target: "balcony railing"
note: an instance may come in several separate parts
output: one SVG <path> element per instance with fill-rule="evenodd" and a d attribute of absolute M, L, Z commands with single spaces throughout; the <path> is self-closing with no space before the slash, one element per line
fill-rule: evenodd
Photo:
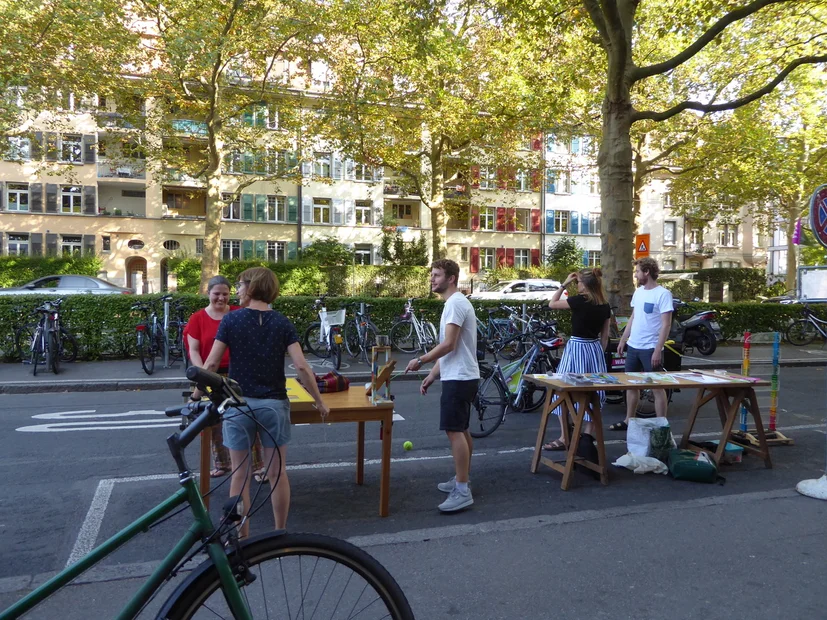
<path fill-rule="evenodd" d="M 207 133 L 206 123 L 190 119 L 176 119 L 171 121 L 172 128 L 175 132 L 205 136 Z"/>
<path fill-rule="evenodd" d="M 706 244 L 692 243 L 687 245 L 687 253 L 690 254 L 708 256 L 706 257 L 714 256 L 716 252 L 714 244 Z"/>
<path fill-rule="evenodd" d="M 146 179 L 145 163 L 142 161 L 135 161 L 131 162 L 123 161 L 109 161 L 105 159 L 99 159 L 97 166 L 97 178 Z"/>
<path fill-rule="evenodd" d="M 172 182 L 177 184 L 181 184 L 193 186 L 202 186 L 205 184 L 201 180 L 188 174 L 182 172 L 176 169 L 168 168 L 164 175 L 164 182 Z"/>

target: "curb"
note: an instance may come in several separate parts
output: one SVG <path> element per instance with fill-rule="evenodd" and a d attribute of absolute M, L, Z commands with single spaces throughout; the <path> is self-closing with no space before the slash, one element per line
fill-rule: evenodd
<path fill-rule="evenodd" d="M 48 393 L 84 392 L 134 391 L 149 390 L 189 389 L 191 384 L 186 378 L 159 378 L 153 379 L 64 380 L 54 381 L 47 383 L 23 381 L 0 383 L 0 394 L 25 394 Z M 706 360 L 693 362 L 689 360 L 683 364 L 685 369 L 700 367 L 704 369 L 741 369 L 741 360 L 723 360 L 716 362 Z M 827 366 L 827 360 L 799 359 L 780 362 L 780 367 L 812 367 Z M 370 382 L 371 373 L 361 372 L 352 374 L 341 373 L 353 382 Z M 406 374 L 402 374 L 392 379 L 395 381 L 420 381 L 421 373 Z M 771 360 L 751 360 L 751 366 L 771 366 Z"/>

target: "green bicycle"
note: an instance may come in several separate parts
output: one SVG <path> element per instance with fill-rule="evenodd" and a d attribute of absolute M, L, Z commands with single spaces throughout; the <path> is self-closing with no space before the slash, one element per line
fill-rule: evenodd
<path fill-rule="evenodd" d="M 413 620 L 414 616 L 402 590 L 385 568 L 366 552 L 342 540 L 314 534 L 277 531 L 240 541 L 236 531 L 242 519 L 238 496 L 230 499 L 224 507 L 224 516 L 216 529 L 200 495 L 195 477 L 187 465 L 183 451 L 208 426 L 218 423 L 227 409 L 233 408 L 232 415 L 244 414 L 245 401 L 236 382 L 196 367 L 187 369 L 187 377 L 209 395 L 210 400 L 190 406 L 168 408 L 165 413 L 171 417 L 182 415 L 182 430 L 166 440 L 178 468 L 181 489 L 95 549 L 0 614 L 0 620 L 18 618 L 140 533 L 145 532 L 175 509 L 188 503 L 194 518 L 193 524 L 118 615 L 119 620 L 135 618 L 154 597 L 163 584 L 177 575 L 183 564 L 205 549 L 209 558 L 197 567 L 175 590 L 159 611 L 157 618 L 166 620 L 198 618 L 231 618 L 248 620 L 263 618 L 391 618 L 395 620 Z"/>

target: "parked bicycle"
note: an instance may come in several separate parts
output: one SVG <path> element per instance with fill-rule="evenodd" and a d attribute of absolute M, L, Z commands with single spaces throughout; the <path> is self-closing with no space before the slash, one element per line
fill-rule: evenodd
<path fill-rule="evenodd" d="M 167 309 L 166 303 L 172 300 L 172 295 L 166 295 L 154 302 L 140 302 L 132 306 L 131 310 L 143 313 L 143 320 L 136 325 L 136 345 L 138 354 L 143 370 L 150 376 L 155 370 L 155 358 L 159 357 L 170 364 L 178 360 L 186 360 L 186 351 L 183 340 L 183 334 L 187 323 L 184 317 L 184 305 L 179 302 L 173 306 L 174 316 L 171 321 Z M 157 305 L 164 304 L 164 315 L 159 317 Z"/>
<path fill-rule="evenodd" d="M 354 309 L 354 317 L 346 322 L 343 329 L 344 343 L 350 357 L 354 359 L 361 359 L 366 363 L 370 363 L 370 350 L 376 345 L 378 329 L 372 321 L 370 316 L 371 304 L 352 302 L 345 307 Z"/>
<path fill-rule="evenodd" d="M 471 417 L 470 434 L 476 438 L 486 437 L 495 431 L 505 420 L 509 409 L 520 412 L 528 412 L 536 410 L 544 403 L 546 389 L 525 380 L 525 374 L 543 374 L 556 371 L 560 359 L 550 353 L 563 347 L 563 340 L 556 333 L 556 321 L 547 321 L 542 329 L 525 335 L 519 333 L 511 338 L 518 339 L 527 338 L 532 344 L 519 359 L 503 365 L 498 359 L 499 349 L 494 349 L 494 364 L 490 365 L 480 362 L 480 384 L 474 400 Z M 501 343 L 501 348 L 507 347 L 511 341 L 506 340 Z"/>
<path fill-rule="evenodd" d="M 813 342 L 818 333 L 827 343 L 827 321 L 818 318 L 811 309 L 808 304 L 803 304 L 802 312 L 805 318 L 794 321 L 788 328 L 786 334 L 787 341 L 796 346 L 804 346 Z"/>
<path fill-rule="evenodd" d="M 62 300 L 59 299 L 51 302 L 46 302 L 33 311 L 40 314 L 40 319 L 34 331 L 31 342 L 30 357 L 30 362 L 32 366 L 33 375 L 37 375 L 39 365 L 43 359 L 47 369 L 51 369 L 54 374 L 58 374 L 60 357 L 57 321 L 57 310 Z"/>
<path fill-rule="evenodd" d="M 478 342 L 484 342 L 486 350 L 491 354 L 496 348 L 504 358 L 512 360 L 520 358 L 522 340 L 514 337 L 522 332 L 515 323 L 516 311 L 510 307 L 503 305 L 498 308 L 491 308 L 487 309 L 488 318 L 487 322 L 477 317 L 477 336 Z M 495 318 L 493 316 L 503 311 L 509 312 L 509 318 Z M 508 341 L 508 347 L 501 346 L 504 341 Z"/>
<path fill-rule="evenodd" d="M 304 336 L 305 348 L 314 354 L 318 358 L 326 360 L 330 359 L 333 366 L 336 370 L 340 370 L 343 344 L 342 326 L 345 322 L 346 310 L 343 308 L 333 312 L 328 312 L 325 302 L 327 295 L 323 295 L 313 303 L 313 310 L 318 312 L 320 320 L 310 324 L 306 330 Z"/>
<path fill-rule="evenodd" d="M 413 305 L 414 299 L 410 297 L 405 304 L 403 314 L 394 322 L 389 333 L 391 345 L 401 352 L 406 353 L 428 352 L 438 344 L 438 335 L 437 330 L 433 323 L 424 318 L 424 310 L 419 310 L 420 316 L 414 311 Z"/>
<path fill-rule="evenodd" d="M 220 423 L 228 409 L 235 415 L 249 415 L 247 405 L 236 382 L 196 367 L 187 369 L 187 377 L 209 395 L 210 400 L 187 406 L 177 405 L 166 410 L 166 416 L 182 418 L 181 431 L 170 436 L 166 443 L 177 466 L 180 490 L 0 614 L 2 620 L 18 618 L 67 585 L 80 574 L 115 552 L 130 540 L 189 508 L 192 515 L 191 523 L 182 537 L 119 614 L 119 618 L 136 618 L 166 583 L 178 575 L 185 564 L 205 551 L 208 557 L 187 576 L 162 605 L 157 617 L 172 620 L 196 618 L 231 618 L 247 620 L 267 618 L 349 618 L 413 620 L 413 613 L 402 590 L 387 570 L 368 553 L 342 540 L 314 534 L 277 531 L 242 540 L 236 534 L 242 517 L 238 497 L 233 497 L 225 504 L 222 519 L 215 526 L 198 489 L 197 478 L 186 463 L 185 450 L 205 428 Z M 271 503 L 266 497 L 252 512 Z"/>
<path fill-rule="evenodd" d="M 79 349 L 77 339 L 63 325 L 60 316 L 59 308 L 63 298 L 48 302 L 53 308 L 52 321 L 59 336 L 58 343 L 58 358 L 61 363 L 70 363 L 76 361 Z M 27 320 L 24 324 L 17 328 L 14 335 L 17 356 L 26 363 L 31 363 L 31 354 L 33 341 L 40 319 L 33 321 Z M 37 316 L 39 312 L 35 310 L 30 313 L 29 317 Z"/>

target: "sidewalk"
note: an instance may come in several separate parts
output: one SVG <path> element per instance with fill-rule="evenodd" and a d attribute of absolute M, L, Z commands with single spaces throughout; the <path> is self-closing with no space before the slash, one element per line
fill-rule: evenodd
<path fill-rule="evenodd" d="M 139 359 L 81 362 L 61 365 L 60 375 L 55 376 L 43 368 L 33 377 L 31 365 L 19 363 L 0 364 L 0 394 L 23 393 L 176 389 L 188 389 L 190 385 L 184 376 L 184 369 L 181 362 L 176 362 L 171 369 L 163 369 L 160 360 L 156 362 L 155 372 L 150 376 L 143 372 Z M 720 345 L 712 356 L 705 357 L 693 352 L 683 358 L 683 368 L 695 368 L 714 369 L 719 368 L 740 369 L 743 351 L 740 343 L 729 345 Z M 782 343 L 780 359 L 782 367 L 809 366 L 827 366 L 827 350 L 816 344 L 805 347 L 797 347 Z M 751 363 L 754 373 L 768 375 L 772 357 L 772 345 L 752 344 Z M 355 361 L 343 356 L 341 372 L 355 382 L 370 381 L 370 365 Z M 397 362 L 395 380 L 420 380 L 421 374 L 401 374 L 408 362 L 414 356 L 410 354 L 393 353 Z M 317 374 L 324 374 L 332 368 L 329 363 L 308 355 L 308 360 Z M 287 376 L 296 376 L 296 371 L 290 368 L 289 360 L 285 369 Z"/>

